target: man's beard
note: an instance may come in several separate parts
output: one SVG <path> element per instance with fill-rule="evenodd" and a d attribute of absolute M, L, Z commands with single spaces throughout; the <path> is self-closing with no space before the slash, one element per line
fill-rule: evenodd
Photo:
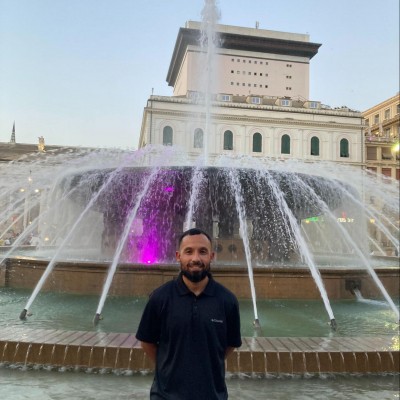
<path fill-rule="evenodd" d="M 206 266 L 203 264 L 196 264 L 201 267 L 203 268 L 199 271 L 190 271 L 181 267 L 182 276 L 183 275 L 190 281 L 194 283 L 197 283 L 203 280 L 208 274 L 210 270 L 210 265 Z"/>

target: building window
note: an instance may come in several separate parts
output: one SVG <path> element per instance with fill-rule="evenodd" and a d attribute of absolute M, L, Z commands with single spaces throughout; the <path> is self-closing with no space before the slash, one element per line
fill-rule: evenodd
<path fill-rule="evenodd" d="M 260 73 L 260 77 L 261 76 L 264 74 Z"/>
<path fill-rule="evenodd" d="M 390 119 L 390 109 L 386 109 L 384 114 L 385 118 L 385 120 Z"/>
<path fill-rule="evenodd" d="M 365 126 L 369 126 L 369 119 L 365 119 L 365 123 L 364 121 L 365 125 Z"/>
<path fill-rule="evenodd" d="M 226 150 L 233 150 L 233 135 L 232 131 L 228 130 L 224 132 L 224 136 L 223 149 Z"/>
<path fill-rule="evenodd" d="M 168 126 L 165 126 L 163 129 L 163 145 L 168 146 L 172 146 L 173 142 L 173 131 L 172 127 Z"/>
<path fill-rule="evenodd" d="M 349 156 L 349 143 L 347 139 L 341 139 L 340 144 L 340 157 L 344 157 L 348 158 Z"/>
<path fill-rule="evenodd" d="M 253 136 L 253 152 L 262 152 L 262 135 L 258 132 L 256 132 Z"/>
<path fill-rule="evenodd" d="M 400 112 L 400 102 L 398 105 L 397 103 L 396 110 L 397 110 L 396 114 L 399 114 Z"/>
<path fill-rule="evenodd" d="M 265 85 L 265 88 L 268 88 L 268 85 Z"/>
<path fill-rule="evenodd" d="M 285 99 L 282 99 L 281 101 L 281 105 L 284 106 L 290 106 L 290 101 Z"/>
<path fill-rule="evenodd" d="M 383 147 L 382 146 L 381 151 L 382 160 L 392 160 L 392 155 L 391 148 L 389 147 Z"/>
<path fill-rule="evenodd" d="M 200 128 L 196 128 L 194 132 L 194 148 L 203 148 L 203 135 L 204 137 L 203 130 Z"/>
<path fill-rule="evenodd" d="M 379 122 L 379 114 L 376 114 L 374 117 L 374 124 L 378 124 Z"/>
<path fill-rule="evenodd" d="M 281 154 L 290 154 L 290 139 L 289 135 L 286 135 L 286 134 L 282 136 L 281 141 Z"/>
<path fill-rule="evenodd" d="M 261 104 L 261 98 L 259 97 L 252 97 L 251 99 L 251 103 L 254 104 Z M 254 85 L 255 87 L 258 85 Z"/>
<path fill-rule="evenodd" d="M 385 180 L 389 180 L 391 177 L 391 168 L 382 168 L 382 174 Z"/>
<path fill-rule="evenodd" d="M 251 75 L 251 72 L 248 72 L 248 75 Z"/>
<path fill-rule="evenodd" d="M 319 142 L 319 138 L 314 136 L 314 137 L 311 138 L 311 155 L 314 156 L 318 156 L 320 155 Z"/>
<path fill-rule="evenodd" d="M 231 101 L 231 96 L 229 95 L 222 95 L 221 98 L 222 101 L 226 101 L 227 102 Z M 233 84 L 233 83 L 234 82 L 230 83 Z"/>
<path fill-rule="evenodd" d="M 377 148 L 375 147 L 367 147 L 367 160 L 377 160 Z"/>
<path fill-rule="evenodd" d="M 234 70 L 231 70 L 231 73 L 234 73 Z"/>
<path fill-rule="evenodd" d="M 310 102 L 310 103 L 309 107 L 314 109 L 318 107 L 318 103 L 316 102 Z"/>

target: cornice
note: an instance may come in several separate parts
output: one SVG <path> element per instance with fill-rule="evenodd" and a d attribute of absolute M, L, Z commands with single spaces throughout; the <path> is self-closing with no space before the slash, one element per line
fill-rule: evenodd
<path fill-rule="evenodd" d="M 394 96 L 381 102 L 362 112 L 364 118 L 366 118 L 371 114 L 372 114 L 383 111 L 383 109 L 387 109 L 387 107 L 394 105 L 398 103 L 400 99 L 400 95 L 398 94 Z"/>
<path fill-rule="evenodd" d="M 250 122 L 248 123 L 263 125 L 267 124 L 272 125 L 287 125 L 302 126 L 318 128 L 324 127 L 325 128 L 330 128 L 352 130 L 361 131 L 362 127 L 363 126 L 344 123 L 336 122 L 309 121 L 294 119 L 264 117 L 252 116 L 244 116 L 220 114 L 213 113 L 211 119 L 214 121 L 229 121 L 237 123 Z M 185 121 L 190 119 L 195 120 L 204 120 L 205 116 L 205 113 L 201 111 L 197 112 L 187 112 L 175 110 L 163 110 L 146 108 L 146 112 L 153 112 L 155 115 L 168 116 L 181 118 Z"/>
<path fill-rule="evenodd" d="M 288 106 L 268 105 L 266 104 L 258 105 L 241 102 L 232 102 L 212 101 L 212 109 L 222 108 L 251 110 L 292 113 L 297 113 L 313 115 L 319 115 L 337 117 L 357 118 L 362 119 L 363 118 L 361 112 L 355 111 L 344 111 L 327 108 L 323 109 L 315 109 L 298 107 Z M 190 106 L 199 106 L 201 105 L 186 97 L 162 96 L 151 96 L 147 103 L 153 104 L 158 102 L 163 103 L 167 103 L 180 104 Z"/>

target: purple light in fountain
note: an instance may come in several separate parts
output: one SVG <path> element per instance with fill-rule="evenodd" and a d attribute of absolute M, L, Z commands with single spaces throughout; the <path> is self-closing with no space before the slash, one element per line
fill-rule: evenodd
<path fill-rule="evenodd" d="M 169 192 L 173 192 L 174 191 L 174 187 L 172 186 L 168 186 L 164 188 L 164 191 Z"/>
<path fill-rule="evenodd" d="M 139 262 L 145 264 L 150 265 L 156 263 L 159 250 L 159 241 L 160 241 L 156 227 L 151 225 L 146 227 L 145 231 L 140 240 L 138 248 L 140 248 L 139 255 Z"/>

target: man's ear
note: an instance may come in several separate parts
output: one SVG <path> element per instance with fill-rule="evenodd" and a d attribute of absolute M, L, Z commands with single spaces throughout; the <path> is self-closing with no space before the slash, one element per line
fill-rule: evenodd
<path fill-rule="evenodd" d="M 178 251 L 176 251 L 176 260 L 179 261 L 180 261 L 180 252 Z"/>

